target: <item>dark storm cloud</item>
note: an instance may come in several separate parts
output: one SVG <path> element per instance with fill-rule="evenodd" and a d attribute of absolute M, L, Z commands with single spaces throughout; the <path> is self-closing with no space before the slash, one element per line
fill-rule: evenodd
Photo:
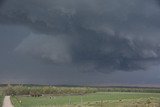
<path fill-rule="evenodd" d="M 6 0 L 0 0 L 0 7 L 4 2 Z"/>
<path fill-rule="evenodd" d="M 74 65 L 82 71 L 97 71 L 106 72 L 119 70 L 130 71 L 142 69 L 156 61 L 159 61 L 160 56 L 159 47 L 159 42 L 160 38 L 156 35 L 160 34 L 157 29 L 159 29 L 160 25 L 160 13 L 159 15 L 160 9 L 155 0 L 136 0 L 132 1 L 126 0 L 99 0 L 101 1 L 93 0 L 67 0 L 69 1 L 61 0 L 33 0 L 9 0 L 4 3 L 1 7 L 0 14 L 0 24 L 22 25 L 27 26 L 34 31 L 33 33 L 23 40 L 21 44 L 15 49 L 17 52 L 21 52 L 29 54 L 42 59 L 51 61 L 54 64 L 63 64 Z M 150 32 L 158 32 L 155 34 L 147 34 Z"/>
<path fill-rule="evenodd" d="M 157 1 L 160 5 L 160 0 L 158 0 Z"/>

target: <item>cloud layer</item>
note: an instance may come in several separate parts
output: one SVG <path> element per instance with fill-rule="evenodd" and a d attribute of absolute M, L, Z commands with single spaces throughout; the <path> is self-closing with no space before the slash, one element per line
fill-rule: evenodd
<path fill-rule="evenodd" d="M 127 71 L 132 71 L 136 70 L 145 69 L 149 65 L 151 66 L 155 62 L 159 62 L 160 52 L 160 47 L 159 43 L 160 39 L 159 35 L 160 33 L 159 29 L 160 25 L 160 9 L 158 3 L 154 0 L 133 0 L 135 1 L 124 0 L 118 1 L 120 0 L 99 0 L 101 1 L 93 0 L 66 0 L 44 0 L 6 0 L 0 8 L 0 23 L 10 25 L 22 25 L 27 27 L 32 30 L 32 34 L 31 34 L 20 43 L 15 50 L 35 57 L 41 59 L 45 61 L 47 60 L 54 64 L 65 64 L 71 66 L 76 66 L 81 71 L 98 71 L 103 72 L 120 71 L 118 70 Z"/>

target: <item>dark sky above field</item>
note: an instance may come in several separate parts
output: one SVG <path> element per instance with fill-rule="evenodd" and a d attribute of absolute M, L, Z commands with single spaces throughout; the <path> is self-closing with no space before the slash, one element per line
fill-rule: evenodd
<path fill-rule="evenodd" d="M 160 0 L 0 0 L 0 83 L 5 83 L 9 82 L 14 83 L 30 83 L 53 84 L 102 85 L 122 84 L 137 85 L 148 85 L 146 84 L 158 85 L 160 81 Z"/>

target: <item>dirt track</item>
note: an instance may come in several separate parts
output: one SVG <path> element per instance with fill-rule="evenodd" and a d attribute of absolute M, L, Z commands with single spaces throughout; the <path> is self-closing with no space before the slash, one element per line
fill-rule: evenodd
<path fill-rule="evenodd" d="M 11 102 L 10 97 L 11 96 L 5 96 L 4 100 L 3 105 L 2 107 L 14 107 Z"/>

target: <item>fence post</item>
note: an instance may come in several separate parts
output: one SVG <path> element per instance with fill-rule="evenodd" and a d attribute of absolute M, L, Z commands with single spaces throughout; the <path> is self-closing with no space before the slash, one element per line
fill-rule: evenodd
<path fill-rule="evenodd" d="M 103 100 L 101 100 L 101 107 L 103 107 Z"/>
<path fill-rule="evenodd" d="M 83 104 L 83 99 L 81 95 L 81 107 Z"/>
<path fill-rule="evenodd" d="M 69 96 L 68 104 L 70 105 L 71 104 L 71 100 Z"/>

